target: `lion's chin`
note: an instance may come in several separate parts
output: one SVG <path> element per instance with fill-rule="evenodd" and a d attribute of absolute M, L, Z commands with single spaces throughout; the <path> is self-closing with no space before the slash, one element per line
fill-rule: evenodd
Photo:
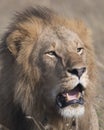
<path fill-rule="evenodd" d="M 65 118 L 78 117 L 83 115 L 85 110 L 85 109 L 83 105 L 79 105 L 76 107 L 70 106 L 60 109 L 59 110 L 60 115 Z"/>

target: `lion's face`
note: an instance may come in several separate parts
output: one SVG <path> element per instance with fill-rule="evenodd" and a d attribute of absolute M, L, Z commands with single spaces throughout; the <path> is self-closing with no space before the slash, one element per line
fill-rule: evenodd
<path fill-rule="evenodd" d="M 41 86 L 41 94 L 42 100 L 46 100 L 43 102 L 46 102 L 46 107 L 50 106 L 51 107 L 55 108 L 62 116 L 66 117 L 70 117 L 82 115 L 84 112 L 84 106 L 85 102 L 84 101 L 85 99 L 84 92 L 86 89 L 88 81 L 89 81 L 87 72 L 86 59 L 86 50 L 84 44 L 80 39 L 77 34 L 64 27 L 58 26 L 60 27 L 46 28 L 39 37 L 39 39 L 37 43 L 38 53 L 37 66 L 39 67 L 41 78 L 41 82 L 40 86 Z M 32 55 L 36 54 L 35 53 L 34 51 Z M 40 92 L 40 87 L 39 89 Z"/>

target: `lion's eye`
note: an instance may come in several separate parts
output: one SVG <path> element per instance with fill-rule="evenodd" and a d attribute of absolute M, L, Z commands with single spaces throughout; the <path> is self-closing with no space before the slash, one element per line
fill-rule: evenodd
<path fill-rule="evenodd" d="M 78 49 L 77 47 L 77 52 L 80 56 L 83 52 L 84 48 L 83 47 L 79 47 Z"/>
<path fill-rule="evenodd" d="M 53 57 L 57 57 L 57 55 L 55 51 L 50 51 L 46 53 L 48 56 Z"/>

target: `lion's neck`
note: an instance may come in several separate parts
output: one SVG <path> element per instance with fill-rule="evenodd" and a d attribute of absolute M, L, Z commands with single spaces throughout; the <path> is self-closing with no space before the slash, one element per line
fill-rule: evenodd
<path fill-rule="evenodd" d="M 34 113 L 33 115 L 28 118 L 30 118 L 34 121 L 34 125 L 36 126 L 35 130 L 79 130 L 75 128 L 77 128 L 77 122 L 76 120 L 78 119 L 74 118 L 71 118 L 67 119 L 62 117 L 61 115 L 57 113 L 57 109 L 56 111 L 55 109 L 51 107 L 52 108 L 42 107 L 44 106 L 41 102 L 41 106 L 36 105 Z M 40 128 L 40 129 L 38 128 L 39 126 Z"/>
<path fill-rule="evenodd" d="M 63 119 L 58 117 L 56 118 L 57 117 L 51 118 L 49 118 L 45 116 L 40 120 L 35 119 L 35 118 L 30 116 L 26 116 L 26 118 L 30 119 L 34 122 L 35 128 L 35 130 L 78 130 L 78 124 L 76 123 L 78 123 L 77 119 L 73 118 L 67 119 Z"/>
<path fill-rule="evenodd" d="M 77 123 L 76 119 L 72 118 L 73 119 L 67 119 L 69 120 L 65 119 L 61 120 L 60 119 L 53 122 L 47 122 L 47 124 L 45 126 L 45 130 L 77 130 L 77 124 L 75 123 Z"/>

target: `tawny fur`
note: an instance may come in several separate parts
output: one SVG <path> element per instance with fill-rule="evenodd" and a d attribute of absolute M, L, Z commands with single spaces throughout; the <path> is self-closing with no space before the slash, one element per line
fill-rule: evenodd
<path fill-rule="evenodd" d="M 46 8 L 40 8 L 36 9 L 32 8 L 22 13 L 18 14 L 17 15 L 13 23 L 12 23 L 2 39 L 0 47 L 0 60 L 1 64 L 0 77 L 0 122 L 11 130 L 38 130 L 42 129 L 51 130 L 98 130 L 98 123 L 96 113 L 93 106 L 93 99 L 95 95 L 96 87 L 96 70 L 94 52 L 93 47 L 91 43 L 90 32 L 82 22 L 76 20 L 72 20 L 59 16 Z M 86 99 L 85 108 L 85 113 L 81 116 L 77 118 L 65 118 L 60 115 L 54 107 L 54 103 L 55 93 L 59 92 L 58 88 L 55 85 L 60 77 L 61 72 L 57 69 L 63 69 L 59 66 L 53 73 L 53 67 L 56 60 L 51 58 L 44 54 L 43 59 L 40 55 L 46 47 L 46 41 L 52 41 L 50 49 L 56 48 L 56 43 L 62 44 L 61 41 L 66 42 L 61 46 L 66 47 L 68 52 L 66 56 L 64 50 L 59 50 L 59 45 L 57 47 L 64 66 L 65 67 L 67 63 L 63 60 L 67 57 L 70 58 L 70 63 L 67 65 L 74 64 L 79 67 L 83 66 L 83 61 L 87 61 L 85 63 L 87 69 L 89 81 L 86 87 L 85 94 L 85 101 Z M 73 45 L 68 45 L 68 40 L 72 39 L 72 43 L 74 38 L 69 38 L 65 35 L 72 34 L 72 36 L 75 36 L 75 39 L 80 39 L 79 43 L 80 42 L 84 44 L 85 51 L 85 55 L 83 60 L 75 53 L 71 53 L 74 51 L 69 49 Z M 45 67 L 44 63 L 47 63 L 49 68 L 46 68 Z M 52 93 L 54 97 L 50 97 L 50 93 Z M 72 126 L 73 120 L 76 124 Z M 49 101 L 47 98 L 50 98 L 50 103 Z M 70 86 L 68 89 L 72 89 Z M 59 90 L 62 91 L 62 88 Z M 44 70 L 46 69 L 46 72 Z"/>

